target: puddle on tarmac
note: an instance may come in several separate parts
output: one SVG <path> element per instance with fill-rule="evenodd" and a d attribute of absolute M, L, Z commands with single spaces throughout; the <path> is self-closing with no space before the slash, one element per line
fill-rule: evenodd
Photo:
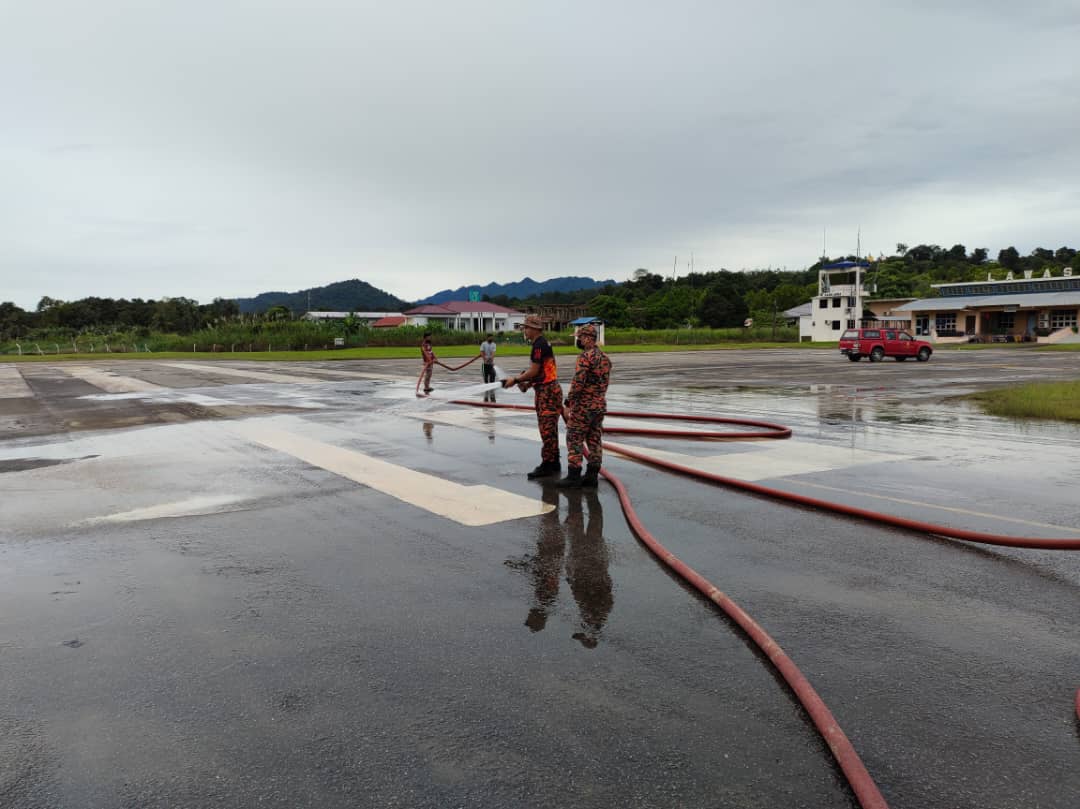
<path fill-rule="evenodd" d="M 84 460 L 99 457 L 98 455 L 89 455 L 79 458 L 45 458 L 37 457 L 19 458 L 7 460 L 0 460 L 0 474 L 8 472 L 19 472 L 71 463 L 80 460 Z"/>
<path fill-rule="evenodd" d="M 1048 464 L 1067 464 L 1080 446 L 1080 426 L 1053 422 L 1015 421 L 985 414 L 975 405 L 950 396 L 931 399 L 921 396 L 908 397 L 896 388 L 821 384 L 776 385 L 756 387 L 743 385 L 724 388 L 631 388 L 616 401 L 609 400 L 609 407 L 679 413 L 703 413 L 740 418 L 758 418 L 792 427 L 792 440 L 844 444 L 854 448 L 926 457 L 928 448 L 944 463 L 967 465 L 993 462 L 1004 453 L 1037 453 Z"/>

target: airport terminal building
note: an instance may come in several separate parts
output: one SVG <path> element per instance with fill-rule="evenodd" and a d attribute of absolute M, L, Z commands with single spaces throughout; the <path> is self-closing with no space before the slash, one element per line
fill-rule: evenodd
<path fill-rule="evenodd" d="M 1068 339 L 1075 335 L 1080 307 L 1080 277 L 1073 277 L 1071 268 L 1065 268 L 1062 275 L 1054 277 L 1048 269 L 1037 279 L 1028 271 L 1019 279 L 1010 274 L 1001 281 L 967 282 L 933 285 L 939 292 L 939 297 L 916 300 L 897 307 L 896 313 L 909 315 L 914 333 L 939 342 L 957 341 L 1000 342 L 1055 342 Z"/>
<path fill-rule="evenodd" d="M 1080 311 L 1080 279 L 1067 267 L 1057 277 L 1047 270 L 1038 278 L 1030 270 L 1018 279 L 1010 272 L 1005 279 L 954 283 L 933 285 L 939 296 L 922 299 L 878 299 L 871 297 L 877 290 L 864 279 L 870 263 L 846 261 L 824 266 L 819 273 L 819 291 L 810 304 L 809 311 L 799 312 L 800 340 L 826 341 L 837 340 L 844 329 L 860 327 L 894 327 L 906 329 L 918 337 L 939 343 L 958 342 L 1067 342 L 1080 341 L 1077 335 L 1078 315 Z"/>

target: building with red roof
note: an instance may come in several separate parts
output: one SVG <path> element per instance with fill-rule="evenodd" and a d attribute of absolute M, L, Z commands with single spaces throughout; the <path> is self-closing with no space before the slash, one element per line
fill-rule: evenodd
<path fill-rule="evenodd" d="M 391 328 L 403 326 L 408 324 L 408 318 L 403 315 L 391 316 L 381 318 L 369 324 L 370 328 Z"/>
<path fill-rule="evenodd" d="M 409 318 L 409 324 L 423 326 L 438 323 L 451 330 L 470 331 L 480 333 L 494 333 L 513 330 L 524 321 L 525 313 L 495 303 L 474 301 L 450 301 L 438 304 L 425 304 L 406 311 L 402 313 Z"/>

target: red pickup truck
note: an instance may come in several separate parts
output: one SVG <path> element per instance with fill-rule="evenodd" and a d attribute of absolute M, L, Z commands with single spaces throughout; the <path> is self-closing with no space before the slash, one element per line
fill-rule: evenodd
<path fill-rule="evenodd" d="M 902 362 L 911 356 L 922 362 L 928 361 L 934 349 L 929 342 L 914 339 L 908 332 L 897 329 L 864 328 L 847 330 L 843 333 L 839 342 L 840 353 L 846 355 L 850 361 L 857 361 L 866 355 L 871 362 L 877 362 L 888 356 Z"/>

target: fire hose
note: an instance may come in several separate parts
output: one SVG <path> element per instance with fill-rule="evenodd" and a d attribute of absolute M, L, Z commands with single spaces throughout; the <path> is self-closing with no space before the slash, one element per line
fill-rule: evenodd
<path fill-rule="evenodd" d="M 433 364 L 439 365 L 449 371 L 454 372 L 458 371 L 474 362 L 482 356 L 482 354 L 478 354 L 465 362 L 457 366 L 450 366 L 437 359 L 433 359 Z M 416 387 L 416 393 L 417 397 L 421 397 L 420 388 L 421 383 L 428 368 L 428 364 L 425 364 L 422 369 L 420 375 L 417 380 Z"/>
<path fill-rule="evenodd" d="M 728 596 L 672 553 L 649 532 L 635 512 L 624 484 L 604 466 L 600 473 L 615 489 L 628 524 L 633 532 L 654 555 L 723 611 L 763 652 L 794 693 L 833 755 L 863 809 L 888 809 L 884 798 L 849 740 L 824 702 L 798 668 L 771 636 Z M 1080 550 L 1080 539 L 1050 539 L 1006 536 L 943 526 L 803 496 L 733 478 L 713 474 L 650 456 L 646 453 L 604 441 L 601 446 L 613 453 L 703 481 L 813 508 L 924 533 L 978 543 L 1012 547 L 1057 550 Z M 605 434 L 624 434 L 669 438 L 675 437 L 703 440 L 782 439 L 791 437 L 791 428 L 767 422 L 711 416 L 620 411 L 608 411 L 607 416 L 754 427 L 757 431 L 654 430 L 645 428 L 605 427 Z M 452 404 L 531 411 L 530 406 L 451 399 Z M 1080 693 L 1078 689 L 1075 699 L 1076 715 L 1080 720 Z"/>

